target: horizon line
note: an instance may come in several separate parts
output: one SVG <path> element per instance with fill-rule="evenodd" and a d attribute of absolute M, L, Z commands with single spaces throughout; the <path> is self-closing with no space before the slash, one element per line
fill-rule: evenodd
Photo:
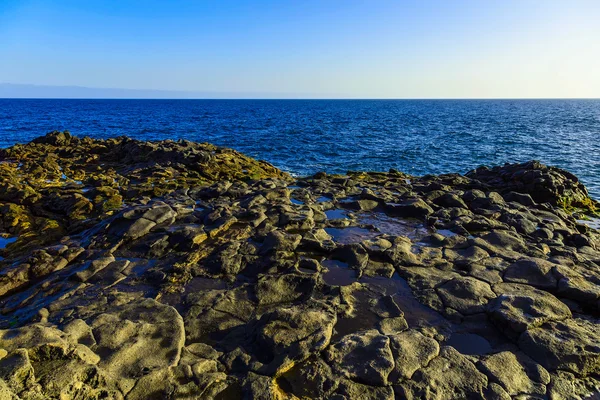
<path fill-rule="evenodd" d="M 435 100 L 600 100 L 600 97 L 421 97 L 405 97 L 393 97 L 388 98 L 384 97 L 301 97 L 294 98 L 278 97 L 247 97 L 215 98 L 209 97 L 187 98 L 176 98 L 158 97 L 154 98 L 144 97 L 6 97 L 0 96 L 0 100 L 147 100 L 151 101 L 158 100 L 203 100 L 220 101 L 241 100 L 266 101 L 270 100 L 287 101 L 309 100 L 318 101 L 333 101 L 337 100 L 342 101 L 361 101 L 365 100 L 396 101 Z"/>
<path fill-rule="evenodd" d="M 75 85 L 56 85 L 21 83 L 0 82 L 0 99 L 9 99 L 13 100 L 22 99 L 40 100 L 45 99 L 57 100 L 61 99 L 102 100 L 331 100 L 453 100 L 598 100 L 600 96 L 594 97 L 541 97 L 531 96 L 527 97 L 493 96 L 469 97 L 465 96 L 455 97 L 450 96 L 428 97 L 370 97 L 354 96 L 347 93 L 284 92 L 236 91 L 194 90 L 170 89 L 142 89 L 107 87 L 95 87 Z"/>

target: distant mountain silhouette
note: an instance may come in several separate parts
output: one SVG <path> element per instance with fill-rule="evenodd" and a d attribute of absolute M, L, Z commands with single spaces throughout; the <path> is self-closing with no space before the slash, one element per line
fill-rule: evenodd
<path fill-rule="evenodd" d="M 157 90 L 111 88 L 97 88 L 77 86 L 55 86 L 23 84 L 0 83 L 0 98 L 80 98 L 93 99 L 97 98 L 114 99 L 232 99 L 289 98 L 323 98 L 323 94 L 274 93 L 262 92 L 221 92 L 199 91 Z"/>

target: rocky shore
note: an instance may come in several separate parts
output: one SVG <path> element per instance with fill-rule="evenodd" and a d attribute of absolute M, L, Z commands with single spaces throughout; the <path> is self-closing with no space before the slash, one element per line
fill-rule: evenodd
<path fill-rule="evenodd" d="M 123 137 L 105 140 L 73 137 L 66 132 L 53 132 L 30 143 L 0 150 L 0 399 L 585 399 L 600 391 L 600 235 L 594 214 L 599 207 L 576 177 L 564 170 L 533 162 L 478 169 L 465 174 L 414 177 L 394 170 L 387 173 L 348 172 L 346 176 L 319 174 L 299 179 L 232 150 L 184 141 L 141 142 Z"/>

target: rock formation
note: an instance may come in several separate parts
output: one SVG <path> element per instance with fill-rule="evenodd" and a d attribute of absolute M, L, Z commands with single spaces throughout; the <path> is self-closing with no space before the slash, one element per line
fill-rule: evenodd
<path fill-rule="evenodd" d="M 351 172 L 344 176 L 321 173 L 296 180 L 265 162 L 257 161 L 229 149 L 182 141 L 145 142 L 124 138 L 103 140 L 81 139 L 55 131 L 28 144 L 0 150 L 0 324 L 0 399 L 503 399 L 577 399 L 600 392 L 600 234 L 582 219 L 598 207 L 577 178 L 565 171 L 535 162 L 477 169 L 466 174 L 414 177 L 393 170 L 388 173 Z"/>

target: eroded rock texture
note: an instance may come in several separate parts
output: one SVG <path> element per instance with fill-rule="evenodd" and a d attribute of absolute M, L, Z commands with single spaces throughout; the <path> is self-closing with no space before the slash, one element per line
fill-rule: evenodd
<path fill-rule="evenodd" d="M 56 132 L 29 143 L 0 151 L 0 230 L 4 235 L 0 264 L 0 399 L 568 399 L 585 398 L 600 390 L 600 234 L 581 221 L 573 206 L 589 214 L 597 205 L 572 174 L 534 162 L 479 169 L 468 174 L 415 177 L 394 171 L 330 176 L 324 173 L 296 180 L 274 168 L 230 150 L 187 142 L 143 142 L 122 138 L 98 141 Z"/>

